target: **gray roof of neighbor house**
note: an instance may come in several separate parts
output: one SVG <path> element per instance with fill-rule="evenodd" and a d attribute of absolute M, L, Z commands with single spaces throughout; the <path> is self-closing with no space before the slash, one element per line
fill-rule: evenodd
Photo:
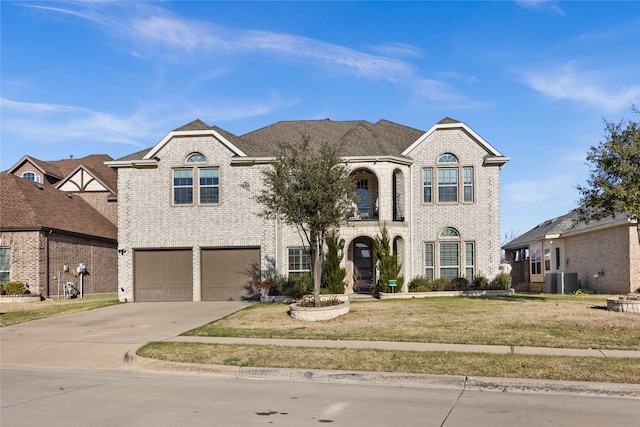
<path fill-rule="evenodd" d="M 117 227 L 81 198 L 59 190 L 51 186 L 38 183 L 14 175 L 0 174 L 0 228 L 2 230 L 24 231 L 52 229 L 72 233 L 112 240 L 117 240 Z"/>
<path fill-rule="evenodd" d="M 401 156 L 403 151 L 425 133 L 416 129 L 385 120 L 380 120 L 374 124 L 364 120 L 348 121 L 334 121 L 329 119 L 311 120 L 281 121 L 243 135 L 237 136 L 216 126 L 209 126 L 198 118 L 192 122 L 175 129 L 173 132 L 214 130 L 250 157 L 276 157 L 279 151 L 279 142 L 291 143 L 299 142 L 303 136 L 309 136 L 312 142 L 327 142 L 338 147 L 339 154 L 346 157 L 355 156 Z M 154 148 L 146 149 L 118 159 L 118 161 L 137 160 L 141 159 Z M 452 119 L 445 118 L 441 123 L 460 123 Z"/>
<path fill-rule="evenodd" d="M 614 217 L 605 218 L 601 220 L 595 220 L 587 222 L 579 220 L 579 215 L 577 210 L 574 210 L 562 216 L 545 221 L 503 246 L 504 250 L 518 249 L 526 247 L 531 243 L 540 241 L 546 238 L 553 238 L 548 236 L 560 236 L 564 234 L 583 231 L 588 229 L 610 224 L 626 219 L 625 215 L 620 214 Z"/>

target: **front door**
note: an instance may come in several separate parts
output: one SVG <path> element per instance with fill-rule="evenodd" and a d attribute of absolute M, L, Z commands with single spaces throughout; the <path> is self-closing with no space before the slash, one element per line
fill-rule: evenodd
<path fill-rule="evenodd" d="M 372 287 L 375 279 L 375 262 L 373 256 L 373 242 L 371 238 L 367 237 L 360 237 L 354 240 L 353 247 L 354 282 L 354 292 L 361 293 L 370 293 Z"/>

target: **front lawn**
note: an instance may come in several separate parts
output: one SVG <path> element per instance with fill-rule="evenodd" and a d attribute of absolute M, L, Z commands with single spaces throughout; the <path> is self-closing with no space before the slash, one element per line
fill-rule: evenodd
<path fill-rule="evenodd" d="M 318 322 L 306 322 L 293 319 L 287 314 L 288 306 L 280 304 L 262 304 L 254 305 L 224 318 L 188 332 L 183 335 L 299 339 L 368 340 L 522 346 L 545 347 L 640 350 L 640 315 L 629 313 L 619 313 L 606 310 L 606 296 L 525 295 L 517 294 L 512 297 L 480 298 L 474 297 L 466 298 L 456 297 L 352 302 L 349 314 L 328 321 Z"/>
<path fill-rule="evenodd" d="M 9 303 L 0 301 L 0 326 L 7 326 L 28 321 L 74 312 L 94 309 L 119 304 L 119 302 L 116 294 L 103 294 L 99 295 L 87 296 L 83 298 L 63 299 L 51 299 L 30 303 Z"/>

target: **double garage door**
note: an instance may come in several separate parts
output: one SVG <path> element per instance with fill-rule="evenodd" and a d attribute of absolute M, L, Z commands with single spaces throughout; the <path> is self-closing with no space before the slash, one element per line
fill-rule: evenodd
<path fill-rule="evenodd" d="M 135 300 L 140 302 L 161 301 L 193 301 L 194 286 L 193 277 L 193 253 L 189 248 L 179 250 L 137 250 L 134 254 L 134 286 Z M 260 273 L 260 248 L 222 248 L 220 249 L 201 249 L 201 295 L 203 301 L 224 300 L 243 300 L 253 294 L 253 284 Z"/>

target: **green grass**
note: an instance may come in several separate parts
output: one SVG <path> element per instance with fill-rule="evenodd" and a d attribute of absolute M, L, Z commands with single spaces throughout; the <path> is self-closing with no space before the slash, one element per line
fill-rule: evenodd
<path fill-rule="evenodd" d="M 481 353 L 429 352 L 334 348 L 283 347 L 269 345 L 237 345 L 167 342 L 154 342 L 142 347 L 137 354 L 144 357 L 176 362 L 276 368 L 290 368 L 409 373 L 523 378 L 557 380 L 608 382 L 640 384 L 640 364 L 637 359 L 613 359 L 589 357 L 562 357 L 519 355 L 502 355 Z"/>
<path fill-rule="evenodd" d="M 0 325 L 6 326 L 38 319 L 69 313 L 88 310 L 120 304 L 116 294 L 101 294 L 103 295 L 89 296 L 82 298 L 53 300 L 53 299 L 41 301 L 33 303 L 1 303 L 0 310 Z"/>
<path fill-rule="evenodd" d="M 629 313 L 618 313 L 606 310 L 606 298 L 602 296 L 518 295 L 512 297 L 490 298 L 435 298 L 352 302 L 350 312 L 331 321 L 305 322 L 288 317 L 288 306 L 280 304 L 261 304 L 252 306 L 219 320 L 185 333 L 184 335 L 265 338 L 395 341 L 519 346 L 640 350 L 640 315 Z"/>

